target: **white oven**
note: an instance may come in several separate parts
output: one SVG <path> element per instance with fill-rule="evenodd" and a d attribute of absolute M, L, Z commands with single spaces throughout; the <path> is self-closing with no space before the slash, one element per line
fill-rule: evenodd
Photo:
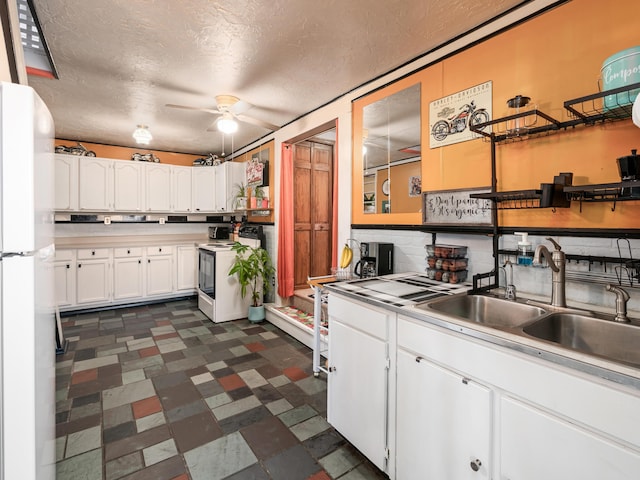
<path fill-rule="evenodd" d="M 231 268 L 236 254 L 231 249 L 233 243 L 226 241 L 199 245 L 198 282 L 198 308 L 215 323 L 238 319 L 246 318 L 251 299 L 249 294 L 243 299 L 240 294 L 240 285 L 235 275 L 231 276 L 228 273 Z M 248 226 L 242 228 L 238 242 L 255 247 L 261 246 L 262 231 L 260 226 Z"/>

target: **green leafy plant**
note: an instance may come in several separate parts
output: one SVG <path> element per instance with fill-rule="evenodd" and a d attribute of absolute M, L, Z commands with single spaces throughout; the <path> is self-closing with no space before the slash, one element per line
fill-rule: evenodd
<path fill-rule="evenodd" d="M 254 196 L 255 196 L 257 200 L 262 200 L 262 199 L 264 196 L 264 192 L 262 187 L 261 186 L 257 186 L 254 190 Z"/>
<path fill-rule="evenodd" d="M 238 280 L 241 287 L 241 297 L 245 298 L 248 288 L 251 292 L 252 306 L 257 307 L 261 305 L 263 295 L 269 292 L 271 288 L 271 279 L 275 271 L 269 253 L 264 249 L 260 247 L 256 248 L 236 242 L 231 249 L 237 254 L 228 275 L 237 275 Z"/>
<path fill-rule="evenodd" d="M 247 199 L 246 194 L 246 183 L 238 183 L 234 185 L 236 193 L 235 194 L 235 208 L 240 210 L 246 208 L 246 203 Z"/>

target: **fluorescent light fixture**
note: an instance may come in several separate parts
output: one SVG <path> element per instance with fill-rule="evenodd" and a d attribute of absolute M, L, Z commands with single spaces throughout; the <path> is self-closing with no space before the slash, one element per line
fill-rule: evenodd
<path fill-rule="evenodd" d="M 238 129 L 238 124 L 233 117 L 231 113 L 225 111 L 222 116 L 217 122 L 217 127 L 219 131 L 226 134 L 230 134 L 235 133 Z"/>
<path fill-rule="evenodd" d="M 148 126 L 144 125 L 137 125 L 137 127 L 134 131 L 132 135 L 138 144 L 149 145 L 153 137 L 149 130 L 148 131 Z"/>

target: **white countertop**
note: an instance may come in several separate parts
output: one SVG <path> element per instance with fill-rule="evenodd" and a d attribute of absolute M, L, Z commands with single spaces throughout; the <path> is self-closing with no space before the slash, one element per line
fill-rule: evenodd
<path fill-rule="evenodd" d="M 57 249 L 87 248 L 132 247 L 141 246 L 197 244 L 207 243 L 211 242 L 207 235 L 179 234 L 173 235 L 161 235 L 109 236 L 71 237 L 56 237 L 54 241 Z"/>
<path fill-rule="evenodd" d="M 560 346 L 521 334 L 515 333 L 516 329 L 498 328 L 454 317 L 433 309 L 425 310 L 417 308 L 414 303 L 404 301 L 395 302 L 376 298 L 378 294 L 375 289 L 365 299 L 361 292 L 356 293 L 348 287 L 349 282 L 341 282 L 327 286 L 331 292 L 342 294 L 354 299 L 371 303 L 417 320 L 422 321 L 482 340 L 565 366 L 595 376 L 640 389 L 640 369 L 628 365 Z M 569 308 L 611 314 L 615 311 L 597 305 L 571 304 Z M 416 275 L 416 272 L 383 277 L 388 281 L 399 280 Z M 528 299 L 548 305 L 550 299 L 520 294 L 521 299 Z M 630 318 L 640 318 L 631 312 Z M 394 289 L 386 289 L 387 295 Z M 366 283 L 359 288 L 367 289 Z"/>

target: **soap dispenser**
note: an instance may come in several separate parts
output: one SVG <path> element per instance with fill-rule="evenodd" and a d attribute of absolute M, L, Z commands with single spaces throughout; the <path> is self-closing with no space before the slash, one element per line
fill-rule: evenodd
<path fill-rule="evenodd" d="M 533 258 L 534 254 L 531 242 L 528 241 L 528 232 L 514 232 L 515 235 L 521 237 L 521 239 L 518 243 L 517 250 L 517 265 L 531 266 L 533 262 Z"/>

